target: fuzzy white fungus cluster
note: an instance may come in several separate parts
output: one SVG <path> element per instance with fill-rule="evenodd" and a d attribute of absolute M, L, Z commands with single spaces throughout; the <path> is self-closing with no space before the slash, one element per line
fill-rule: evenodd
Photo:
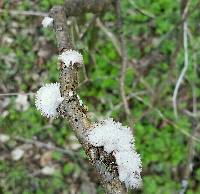
<path fill-rule="evenodd" d="M 47 117 L 47 118 L 52 117 L 57 117 L 58 115 L 57 109 L 60 104 L 63 100 L 65 98 L 61 97 L 60 90 L 60 84 L 58 83 L 53 83 L 51 84 L 47 84 L 39 89 L 36 95 L 36 100 L 35 102 L 37 109 L 41 111 L 43 113 L 41 114 Z M 58 59 L 64 63 L 66 67 L 70 67 L 68 66 L 73 65 L 76 63 L 83 64 L 83 56 L 79 53 L 77 51 L 71 50 L 67 50 L 69 51 L 65 51 L 60 55 L 59 55 Z M 53 19 L 48 17 L 45 17 L 43 21 L 43 25 L 47 27 L 50 23 L 50 21 L 53 22 Z M 71 97 L 75 94 L 74 93 L 73 91 L 69 91 L 69 97 Z M 82 104 L 82 101 L 79 99 L 80 104 Z"/>
<path fill-rule="evenodd" d="M 68 51 L 64 51 L 63 53 L 59 55 L 58 59 L 63 62 L 66 66 L 67 67 L 71 66 L 69 65 L 74 65 L 76 63 L 83 64 L 83 56 L 78 52 L 74 50 L 66 50 Z"/>
<path fill-rule="evenodd" d="M 63 100 L 65 98 L 61 97 L 60 90 L 60 84 L 58 83 L 50 83 L 52 84 L 47 84 L 43 86 L 37 91 L 36 96 L 35 104 L 37 108 L 37 109 L 41 111 L 42 115 L 46 116 L 47 118 L 52 117 L 57 117 L 58 115 L 57 109 L 60 104 Z"/>
<path fill-rule="evenodd" d="M 134 145 L 134 139 L 132 134 L 130 128 L 124 126 L 123 127 L 121 123 L 113 121 L 113 119 L 109 118 L 110 119 L 106 119 L 101 122 L 97 124 L 95 124 L 94 128 L 92 128 L 88 135 L 88 141 L 94 146 L 98 147 L 103 146 L 105 151 L 109 153 L 113 152 L 114 157 L 115 155 L 117 166 L 118 164 L 119 179 L 123 182 L 125 183 L 126 187 L 137 188 L 141 186 L 141 182 L 142 182 L 140 174 L 141 172 L 141 166 L 142 168 L 141 162 L 140 155 L 136 153 Z"/>
<path fill-rule="evenodd" d="M 44 17 L 43 21 L 42 19 L 42 24 L 44 28 L 50 27 L 53 26 L 53 18 L 49 17 Z"/>

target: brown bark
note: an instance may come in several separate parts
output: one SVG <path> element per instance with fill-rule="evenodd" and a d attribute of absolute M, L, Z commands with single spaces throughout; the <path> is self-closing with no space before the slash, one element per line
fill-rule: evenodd
<path fill-rule="evenodd" d="M 64 6 L 66 14 L 66 16 L 76 16 L 81 15 L 85 13 L 94 13 L 96 14 L 102 11 L 103 10 L 110 4 L 111 0 L 65 0 Z"/>
<path fill-rule="evenodd" d="M 92 125 L 91 121 L 89 119 L 85 109 L 80 105 L 76 94 L 76 90 L 78 85 L 78 75 L 81 64 L 76 64 L 66 67 L 61 61 L 60 66 L 60 74 L 61 94 L 64 98 L 58 110 L 61 116 L 67 119 L 75 133 L 87 155 L 89 156 L 91 163 L 97 172 L 99 176 L 100 181 L 104 187 L 107 193 L 112 194 L 123 194 L 127 193 L 124 184 L 119 180 L 115 158 L 111 154 L 107 154 L 102 148 L 97 148 L 91 145 L 87 140 L 86 136 L 88 131 Z M 73 14 L 71 12 L 65 13 L 67 5 L 67 2 L 73 4 L 73 2 L 77 3 L 77 0 L 65 0 L 65 9 L 60 6 L 56 6 L 52 8 L 50 14 L 54 21 L 54 27 L 58 44 L 58 48 L 60 53 L 66 50 L 73 49 L 70 36 L 68 30 L 66 23 L 67 23 L 67 19 L 66 15 Z M 101 10 L 104 6 L 106 1 L 98 1 L 93 0 L 89 1 L 83 1 L 81 0 L 79 6 L 72 6 L 70 11 L 75 10 L 82 14 L 88 11 L 97 11 Z M 70 97 L 69 95 L 69 91 L 73 91 L 74 95 Z M 96 2 L 98 8 L 94 8 L 95 2 Z M 88 2 L 88 4 L 85 3 Z"/>

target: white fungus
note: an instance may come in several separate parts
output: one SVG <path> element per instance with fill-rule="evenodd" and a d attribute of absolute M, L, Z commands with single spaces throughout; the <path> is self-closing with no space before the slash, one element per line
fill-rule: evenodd
<path fill-rule="evenodd" d="M 105 151 L 108 153 L 112 152 L 115 157 L 117 165 L 118 165 L 119 179 L 123 182 L 125 183 L 126 187 L 136 188 L 140 187 L 142 181 L 140 176 L 141 170 L 141 162 L 140 155 L 136 153 L 134 145 L 134 139 L 132 134 L 130 128 L 124 126 L 123 127 L 121 123 L 113 121 L 113 119 L 109 118 L 110 119 L 106 119 L 99 123 L 94 125 L 94 126 L 91 130 L 88 135 L 88 141 L 94 146 L 98 147 L 103 146 Z"/>
<path fill-rule="evenodd" d="M 47 117 L 48 118 L 53 117 L 57 117 L 58 115 L 57 109 L 60 104 L 64 99 L 65 98 L 61 97 L 60 90 L 60 84 L 58 83 L 50 83 L 52 84 L 47 84 L 43 86 L 37 91 L 36 96 L 35 104 L 37 109 L 40 111 L 42 115 Z"/>
<path fill-rule="evenodd" d="M 121 152 L 123 151 L 118 152 L 114 152 L 114 155 L 116 159 L 116 162 L 118 166 L 119 178 L 120 180 L 125 182 L 126 187 L 137 188 L 138 188 L 141 186 L 141 182 L 142 182 L 140 174 L 141 172 L 141 162 L 140 155 L 135 152 L 134 150 L 131 150 L 127 152 Z"/>
<path fill-rule="evenodd" d="M 42 24 L 44 28 L 50 27 L 53 26 L 53 18 L 49 17 L 44 17 L 43 21 L 42 19 Z"/>
<path fill-rule="evenodd" d="M 100 123 L 95 125 L 93 130 L 90 133 L 88 137 L 91 143 L 96 146 L 104 146 L 105 151 L 109 153 L 110 153 L 115 150 L 116 151 L 127 151 L 131 150 L 134 145 L 134 141 L 130 128 L 122 126 L 122 124 L 118 122 L 114 122 L 113 119 L 110 118 L 105 120 Z"/>
<path fill-rule="evenodd" d="M 63 53 L 59 55 L 58 59 L 63 62 L 66 66 L 67 67 L 71 66 L 69 65 L 74 65 L 76 63 L 83 64 L 83 56 L 78 52 L 74 50 L 67 50 L 69 51 L 64 51 Z"/>
<path fill-rule="evenodd" d="M 21 159 L 22 158 L 24 154 L 24 150 L 20 149 L 21 148 L 17 148 L 15 149 L 11 152 L 11 156 L 13 160 L 17 161 Z"/>

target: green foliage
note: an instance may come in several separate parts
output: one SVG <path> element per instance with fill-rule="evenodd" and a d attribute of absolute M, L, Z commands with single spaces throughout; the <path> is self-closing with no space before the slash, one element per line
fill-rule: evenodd
<path fill-rule="evenodd" d="M 77 169 L 78 169 L 78 166 L 76 164 L 72 163 L 68 163 L 64 165 L 63 169 L 63 173 L 64 175 L 68 175 L 72 173 Z"/>

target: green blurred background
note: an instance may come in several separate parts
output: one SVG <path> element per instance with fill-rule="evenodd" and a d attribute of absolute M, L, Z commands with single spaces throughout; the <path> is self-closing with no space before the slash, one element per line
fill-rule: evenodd
<path fill-rule="evenodd" d="M 172 103 L 172 97 L 176 82 L 184 65 L 184 55 L 182 34 L 181 7 L 183 1 L 161 0 L 122 0 L 123 29 L 129 61 L 125 77 L 125 89 L 131 112 L 131 118 L 135 122 L 134 130 L 137 151 L 141 154 L 143 166 L 143 187 L 137 191 L 131 191 L 131 193 L 158 194 L 181 193 L 185 170 L 189 168 L 188 185 L 185 194 L 200 194 L 200 172 L 199 107 L 200 90 L 199 67 L 200 23 L 199 0 L 189 0 L 187 17 L 188 29 L 188 40 L 189 66 L 178 93 L 178 119 L 175 118 Z M 85 194 L 96 193 L 103 194 L 104 192 L 88 164 L 88 160 L 80 146 L 66 120 L 60 119 L 50 120 L 41 116 L 34 106 L 34 93 L 45 83 L 56 82 L 59 78 L 56 41 L 53 30 L 41 28 L 42 16 L 24 15 L 22 11 L 31 11 L 39 13 L 46 13 L 53 5 L 62 4 L 63 0 L 2 0 L 0 4 L 0 103 L 0 133 L 9 135 L 10 139 L 4 143 L 0 141 L 0 193 L 7 194 L 31 194 L 78 193 Z M 124 110 L 119 87 L 119 81 L 121 61 L 118 51 L 119 45 L 116 24 L 116 16 L 112 7 L 97 19 L 91 13 L 79 18 L 70 18 L 68 24 L 76 47 L 84 56 L 85 68 L 81 71 L 80 80 L 79 95 L 88 107 L 90 116 L 95 121 L 110 116 L 128 126 L 128 120 Z M 18 160 L 13 160 L 11 153 L 16 147 L 24 150 L 23 156 Z M 40 146 L 38 142 L 48 145 L 54 145 L 57 149 L 51 149 Z M 50 166 L 53 173 L 45 174 L 42 169 Z M 69 157 L 63 150 L 71 150 L 74 157 Z M 78 162 L 79 158 L 82 162 Z"/>

